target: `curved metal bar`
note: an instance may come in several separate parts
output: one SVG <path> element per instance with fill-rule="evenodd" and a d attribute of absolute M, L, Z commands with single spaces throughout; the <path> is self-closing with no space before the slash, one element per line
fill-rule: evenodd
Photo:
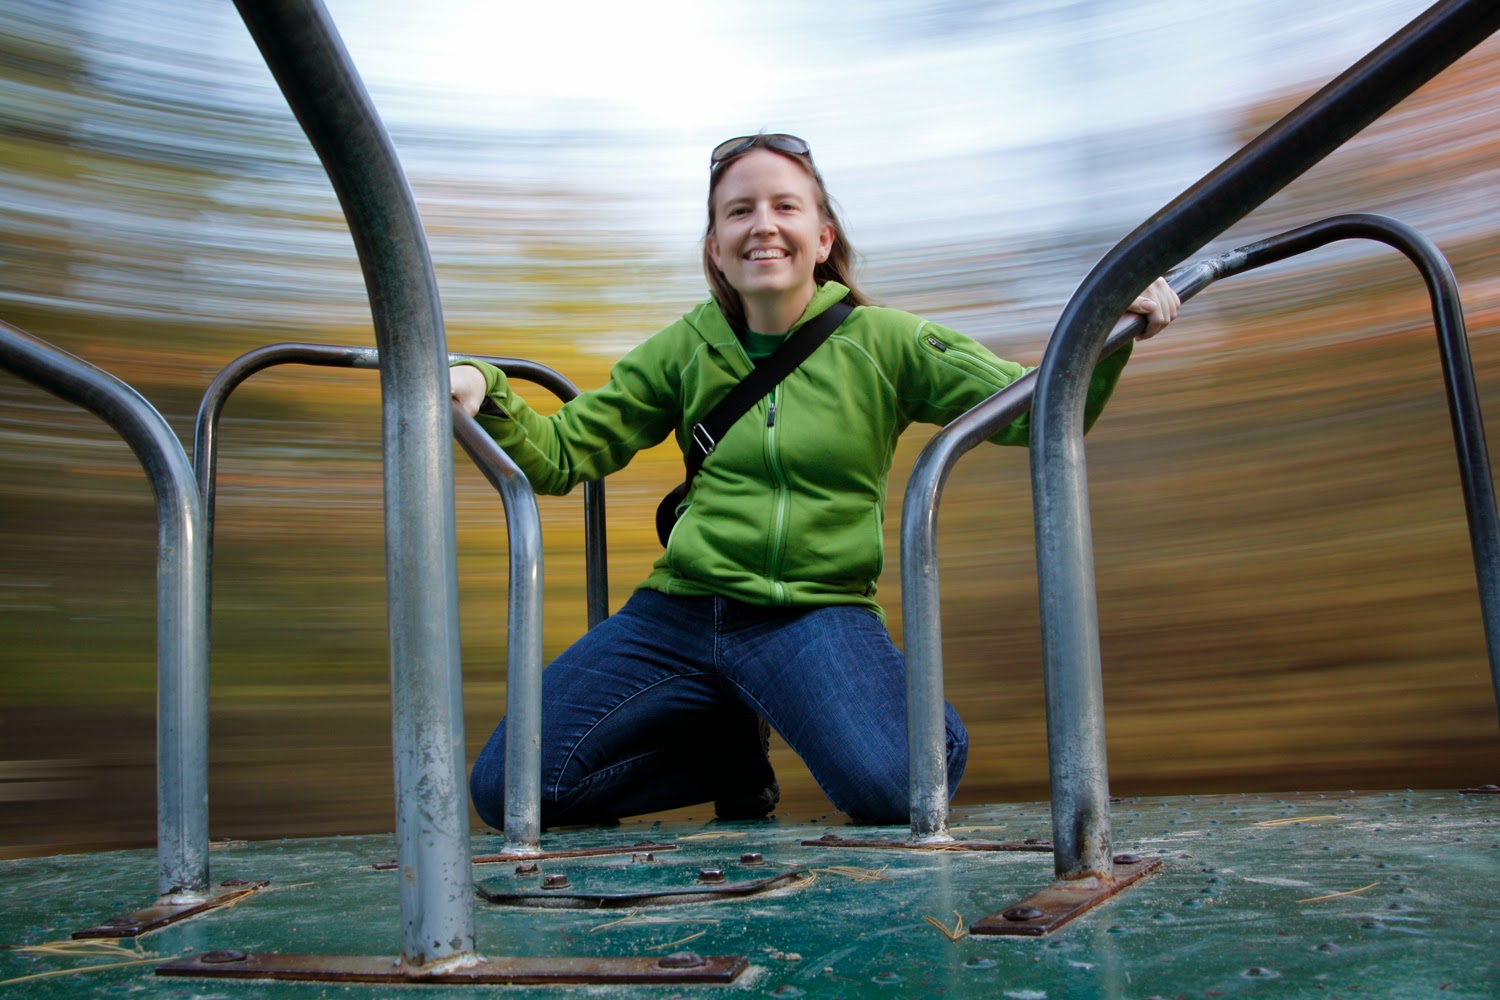
<path fill-rule="evenodd" d="M 1082 432 L 1088 377 L 1098 359 L 1107 326 L 1150 279 L 1233 224 L 1500 27 L 1500 5 L 1490 0 L 1442 0 L 1218 167 L 1114 247 L 1087 276 L 1064 309 L 1041 364 L 1033 418 L 1031 458 L 1047 710 L 1055 869 L 1059 878 L 1113 877 L 1097 613 Z"/>
<path fill-rule="evenodd" d="M 100 369 L 6 323 L 0 321 L 0 364 L 38 387 L 94 413 L 119 433 L 139 459 L 155 494 L 158 528 L 157 587 L 157 777 L 158 893 L 176 903 L 206 899 L 209 892 L 208 777 L 207 773 L 209 660 L 206 557 L 202 505 L 185 452 L 165 418 L 131 387 Z"/>
<path fill-rule="evenodd" d="M 208 548 L 211 562 L 215 524 L 218 427 L 223 408 L 233 390 L 255 373 L 279 364 L 296 363 L 300 364 L 373 369 L 378 368 L 378 350 L 369 348 L 294 343 L 270 345 L 247 352 L 225 366 L 213 379 L 201 399 L 195 422 L 193 462 L 198 490 L 203 500 Z"/>
<path fill-rule="evenodd" d="M 1353 214 L 1323 220 L 1202 260 L 1174 274 L 1170 281 L 1184 302 L 1212 282 L 1347 239 L 1370 239 L 1390 245 L 1411 259 L 1423 277 L 1431 300 L 1464 496 L 1493 686 L 1500 706 L 1500 519 L 1457 283 L 1442 252 L 1412 227 L 1381 215 Z M 905 493 L 902 526 L 903 613 L 908 677 L 909 723 L 912 754 L 912 840 L 942 839 L 946 836 L 947 790 L 944 757 L 942 654 L 936 541 L 938 504 L 949 472 L 960 457 L 1028 410 L 1034 390 L 1034 371 L 937 432 L 918 458 Z M 1101 356 L 1108 356 L 1141 328 L 1141 319 L 1118 323 L 1105 342 Z"/>
<path fill-rule="evenodd" d="M 235 0 L 240 14 L 325 168 L 346 214 L 365 277 L 381 358 L 388 619 L 392 689 L 392 724 L 396 782 L 396 842 L 401 871 L 402 964 L 409 969 L 476 960 L 464 751 L 451 420 L 445 336 L 435 277 L 415 202 L 385 130 L 325 9 L 315 0 Z"/>
<path fill-rule="evenodd" d="M 1031 409 L 1037 374 L 1034 369 L 936 432 L 916 460 L 904 494 L 901 527 L 902 616 L 906 667 L 911 839 L 915 844 L 947 839 L 948 800 L 940 598 L 937 546 L 937 517 L 942 491 L 952 468 L 962 456 Z M 1199 263 L 1175 273 L 1169 281 L 1184 302 L 1212 281 L 1213 266 Z M 1110 356 L 1141 333 L 1146 322 L 1143 316 L 1121 318 L 1109 335 L 1100 356 Z"/>
<path fill-rule="evenodd" d="M 207 523 L 206 540 L 210 574 L 210 595 L 215 522 L 218 425 L 224 407 L 233 391 L 253 374 L 276 365 L 292 363 L 315 366 L 378 369 L 379 353 L 376 348 L 297 343 L 273 344 L 247 352 L 225 366 L 211 382 L 200 403 L 195 426 L 193 462 Z M 608 616 L 607 535 L 604 482 L 584 484 L 587 627 L 592 628 Z M 471 357 L 503 368 L 508 375 L 538 384 L 566 402 L 578 394 L 577 386 L 554 369 L 525 359 L 483 355 L 449 354 L 450 362 Z"/>
<path fill-rule="evenodd" d="M 1476 573 L 1492 682 L 1500 708 L 1500 519 L 1460 295 L 1453 272 L 1442 252 L 1420 233 L 1402 222 L 1378 215 L 1356 214 L 1327 219 L 1226 253 L 1219 258 L 1223 278 L 1341 240 L 1366 239 L 1384 243 L 1403 253 L 1417 268 L 1427 288 L 1432 307 Z"/>
<path fill-rule="evenodd" d="M 537 853 L 540 849 L 540 757 L 543 649 L 543 548 L 539 513 L 534 493 L 522 471 L 477 422 L 454 403 L 453 414 L 455 433 L 462 446 L 501 495 L 509 536 L 510 569 L 506 725 L 504 852 Z"/>

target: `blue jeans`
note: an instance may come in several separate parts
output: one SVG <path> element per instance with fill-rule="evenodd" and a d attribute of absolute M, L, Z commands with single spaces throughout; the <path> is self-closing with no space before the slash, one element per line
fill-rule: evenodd
<path fill-rule="evenodd" d="M 543 672 L 542 747 L 542 824 L 596 823 L 753 792 L 775 781 L 758 732 L 764 718 L 799 755 L 835 806 L 859 823 L 899 824 L 909 820 L 904 661 L 877 616 L 861 607 L 781 608 L 754 606 L 723 597 L 680 597 L 639 589 L 620 611 L 584 635 Z M 470 780 L 472 800 L 482 820 L 498 829 L 503 825 L 505 725 L 503 719 L 475 761 Z M 945 706 L 949 791 L 956 789 L 966 764 L 968 736 L 954 708 Z"/>

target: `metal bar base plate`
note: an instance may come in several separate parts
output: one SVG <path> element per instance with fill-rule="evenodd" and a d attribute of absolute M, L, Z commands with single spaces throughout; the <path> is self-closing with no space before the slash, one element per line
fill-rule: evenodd
<path fill-rule="evenodd" d="M 829 834 L 820 838 L 800 841 L 802 846 L 819 847 L 838 847 L 892 850 L 896 849 L 940 851 L 993 851 L 1052 852 L 1053 846 L 1049 840 L 1031 839 L 1020 841 L 956 840 L 944 842 L 913 842 L 905 840 L 887 840 L 847 838 L 834 834 Z"/>
<path fill-rule="evenodd" d="M 159 901 L 151 906 L 125 915 L 111 918 L 100 924 L 73 932 L 71 937 L 75 939 L 98 938 L 120 938 L 133 937 L 234 902 L 269 885 L 269 880 L 253 880 L 231 879 L 221 883 L 216 892 L 206 899 L 189 903 L 173 904 Z"/>
<path fill-rule="evenodd" d="M 1059 880 L 999 912 L 986 917 L 971 925 L 970 934 L 982 935 L 1043 936 L 1071 921 L 1144 877 L 1161 869 L 1163 863 L 1161 857 L 1127 861 L 1115 860 L 1115 880 L 1109 881 L 1093 878 L 1074 880 Z"/>
<path fill-rule="evenodd" d="M 573 984 L 629 984 L 730 983 L 749 965 L 747 956 L 702 956 L 685 951 L 661 958 L 641 957 L 609 958 L 575 957 L 507 957 L 484 959 L 469 967 L 426 972 L 408 970 L 395 958 L 374 956 L 251 954 L 224 949 L 158 965 L 156 975 L 164 976 L 403 984 L 493 984 L 514 985 Z"/>

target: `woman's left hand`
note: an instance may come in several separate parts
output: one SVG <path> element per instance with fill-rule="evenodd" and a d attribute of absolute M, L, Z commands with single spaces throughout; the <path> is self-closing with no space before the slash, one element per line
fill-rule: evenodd
<path fill-rule="evenodd" d="M 1126 312 L 1147 316 L 1147 323 L 1144 331 L 1137 336 L 1138 341 L 1150 338 L 1163 329 L 1175 319 L 1180 307 L 1180 298 L 1164 277 L 1159 277 L 1138 296 L 1128 308 Z"/>

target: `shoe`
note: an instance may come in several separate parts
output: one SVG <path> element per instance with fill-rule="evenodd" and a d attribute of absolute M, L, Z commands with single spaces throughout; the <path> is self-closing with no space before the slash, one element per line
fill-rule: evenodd
<path fill-rule="evenodd" d="M 769 816 L 779 802 L 779 783 L 775 777 L 769 761 L 770 726 L 763 720 L 757 720 L 761 755 L 765 773 L 771 777 L 768 785 L 720 797 L 714 803 L 716 819 L 726 821 L 760 820 Z"/>

